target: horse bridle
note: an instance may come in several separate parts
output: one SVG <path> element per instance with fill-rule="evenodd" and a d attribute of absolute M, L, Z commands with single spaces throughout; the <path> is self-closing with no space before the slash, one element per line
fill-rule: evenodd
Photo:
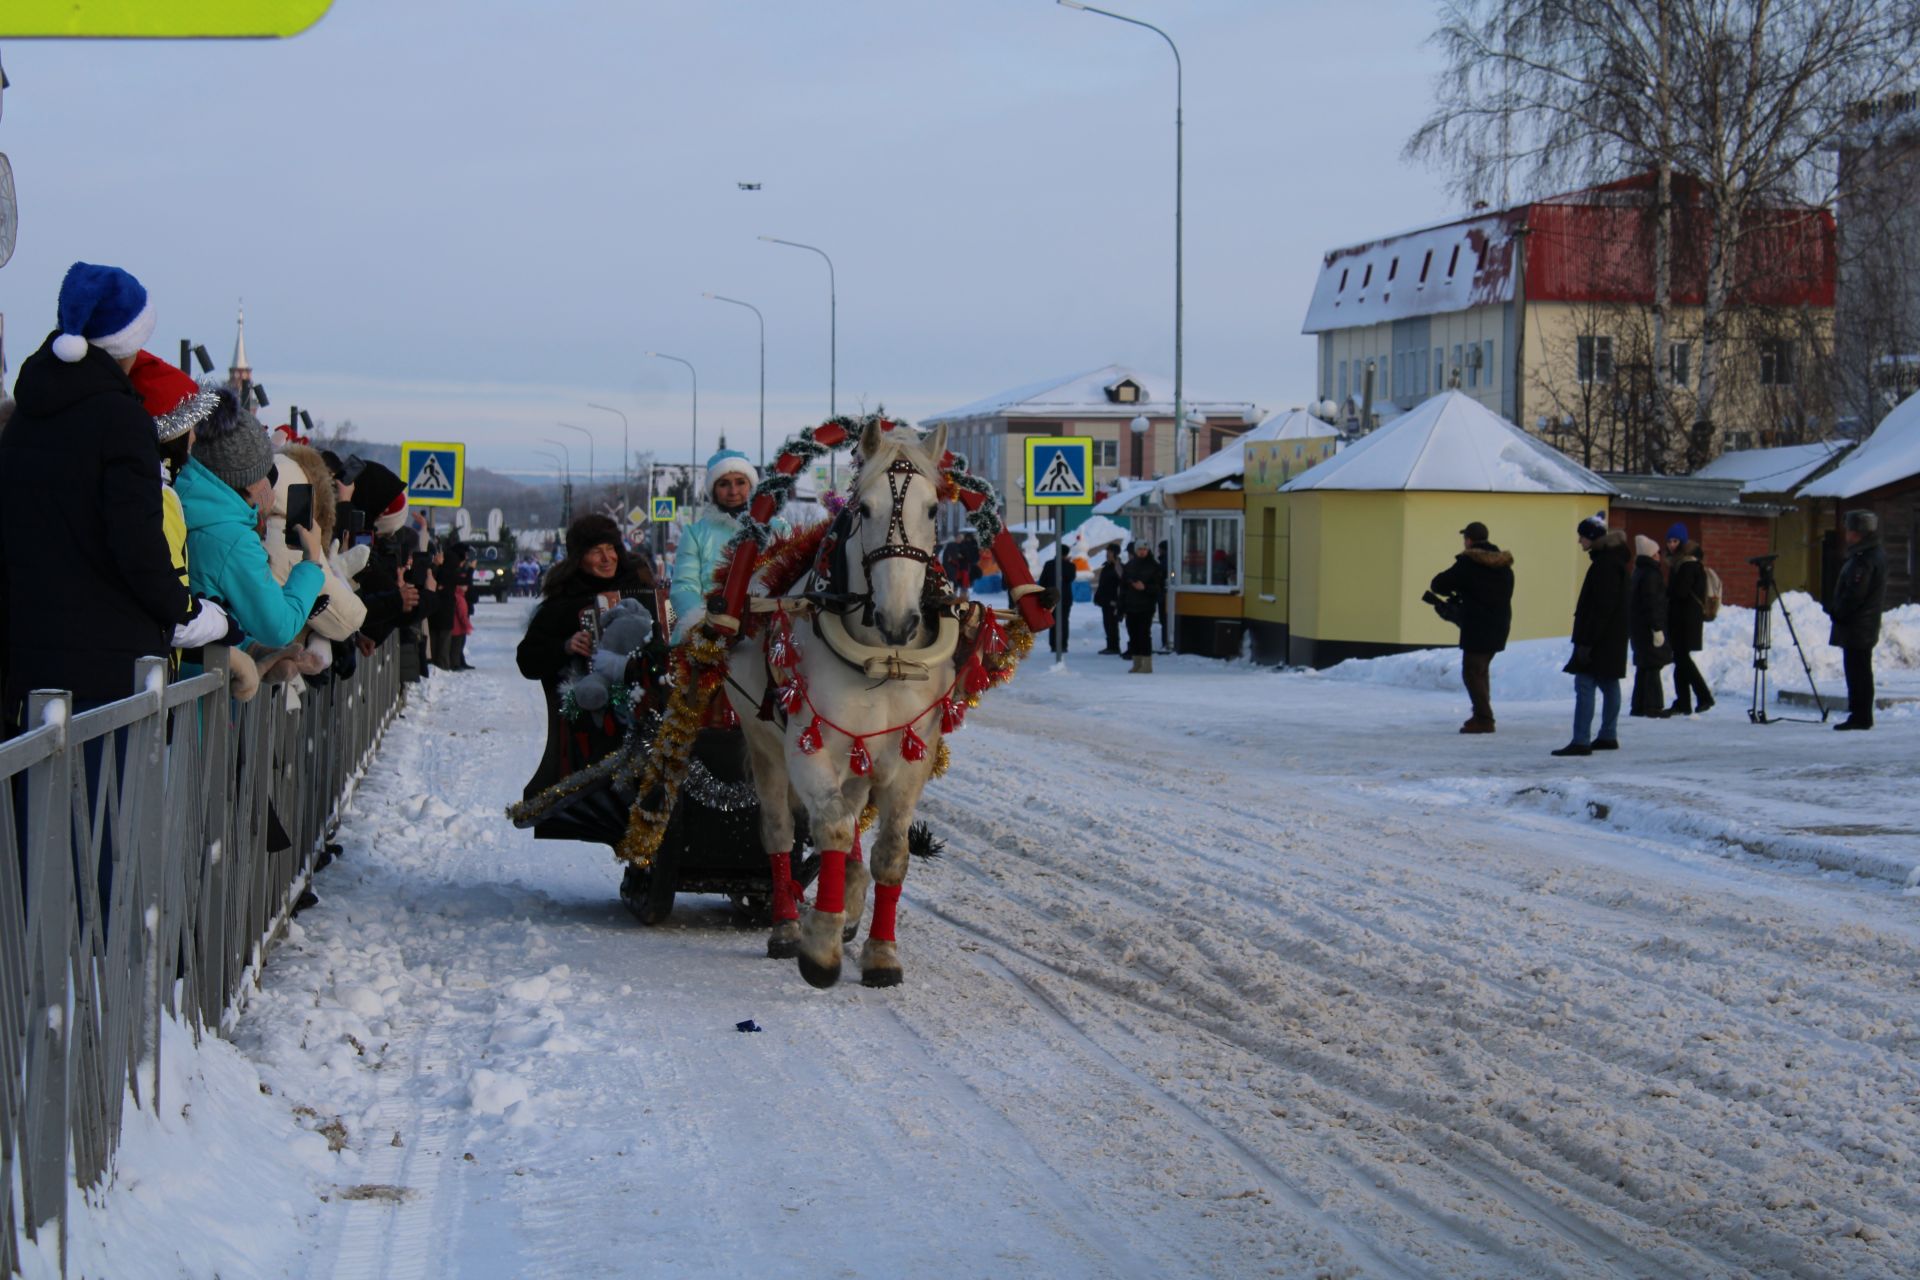
<path fill-rule="evenodd" d="M 904 523 L 904 507 L 912 478 L 925 474 L 906 457 L 898 457 L 887 467 L 886 478 L 891 503 L 885 540 L 882 546 L 862 555 L 862 571 L 870 571 L 875 562 L 886 558 L 907 558 L 931 567 L 934 562 L 933 552 L 913 545 L 908 541 Z"/>

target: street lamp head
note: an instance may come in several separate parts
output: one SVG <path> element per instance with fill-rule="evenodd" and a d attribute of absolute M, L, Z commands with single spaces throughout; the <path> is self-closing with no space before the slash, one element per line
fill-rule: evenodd
<path fill-rule="evenodd" d="M 708 291 L 704 291 L 701 296 L 707 299 L 714 299 L 719 296 L 713 292 Z"/>
<path fill-rule="evenodd" d="M 778 240 L 774 237 L 762 234 L 757 236 L 756 238 L 761 241 L 778 243 Z"/>
<path fill-rule="evenodd" d="M 1077 10 L 1085 10 L 1090 7 L 1080 1 L 1082 0 L 1057 0 L 1057 3 L 1064 7 Z"/>
<path fill-rule="evenodd" d="M 1143 435 L 1150 429 L 1151 423 L 1147 416 L 1143 413 L 1134 417 L 1129 424 L 1130 430 L 1137 435 Z"/>

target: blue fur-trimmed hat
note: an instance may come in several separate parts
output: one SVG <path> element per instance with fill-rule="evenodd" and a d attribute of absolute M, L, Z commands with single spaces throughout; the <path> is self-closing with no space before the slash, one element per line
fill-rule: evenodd
<path fill-rule="evenodd" d="M 132 275 L 121 268 L 77 262 L 70 267 L 63 280 L 58 301 L 58 333 L 52 344 L 53 355 L 64 362 L 76 363 L 85 358 L 89 346 L 98 346 L 119 360 L 137 354 L 155 329 L 156 315 L 143 285 Z"/>
<path fill-rule="evenodd" d="M 757 470 L 747 455 L 737 450 L 722 448 L 714 453 L 707 461 L 704 487 L 707 494 L 711 495 L 714 483 L 723 475 L 736 473 L 744 475 L 748 480 L 750 486 L 757 486 L 759 482 Z"/>

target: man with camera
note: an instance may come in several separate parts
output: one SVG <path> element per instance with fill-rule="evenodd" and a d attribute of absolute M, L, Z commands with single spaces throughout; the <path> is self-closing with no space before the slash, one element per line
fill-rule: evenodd
<path fill-rule="evenodd" d="M 1872 652 L 1879 639 L 1886 578 L 1886 559 L 1878 534 L 1878 516 L 1870 510 L 1856 509 L 1845 513 L 1844 534 L 1848 550 L 1835 581 L 1833 592 L 1824 605 L 1832 623 L 1829 642 L 1842 650 L 1849 705 L 1849 718 L 1834 727 L 1839 731 L 1868 730 L 1873 727 L 1874 699 Z"/>
<path fill-rule="evenodd" d="M 1490 542 L 1487 526 L 1475 520 L 1460 531 L 1464 544 L 1453 565 L 1433 578 L 1430 591 L 1423 597 L 1445 619 L 1459 626 L 1462 655 L 1462 680 L 1471 700 L 1471 716 L 1460 728 L 1461 734 L 1489 734 L 1497 730 L 1490 702 L 1490 664 L 1495 654 L 1504 650 L 1510 632 L 1514 583 L 1513 556 Z"/>

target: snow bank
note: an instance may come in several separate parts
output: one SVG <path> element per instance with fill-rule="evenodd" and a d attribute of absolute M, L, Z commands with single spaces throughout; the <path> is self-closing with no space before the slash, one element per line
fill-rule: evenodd
<path fill-rule="evenodd" d="M 1570 651 L 1566 637 L 1517 642 L 1496 658 L 1493 669 L 1495 698 L 1504 701 L 1560 700 L 1569 697 L 1572 681 L 1562 672 Z M 1716 693 L 1734 696 L 1751 694 L 1754 610 L 1727 605 L 1705 629 L 1703 649 L 1694 661 Z M 1453 691 L 1460 686 L 1458 650 L 1434 649 L 1380 658 L 1348 661 L 1314 674 L 1319 678 L 1360 681 L 1408 688 Z M 1790 592 L 1783 598 L 1822 696 L 1844 702 L 1844 679 L 1841 650 L 1826 643 L 1830 624 L 1818 601 L 1805 592 Z M 1873 661 L 1879 675 L 1920 670 L 1920 605 L 1905 605 L 1886 613 Z M 1806 692 L 1807 679 L 1778 610 L 1774 611 L 1772 675 L 1777 689 Z"/>

